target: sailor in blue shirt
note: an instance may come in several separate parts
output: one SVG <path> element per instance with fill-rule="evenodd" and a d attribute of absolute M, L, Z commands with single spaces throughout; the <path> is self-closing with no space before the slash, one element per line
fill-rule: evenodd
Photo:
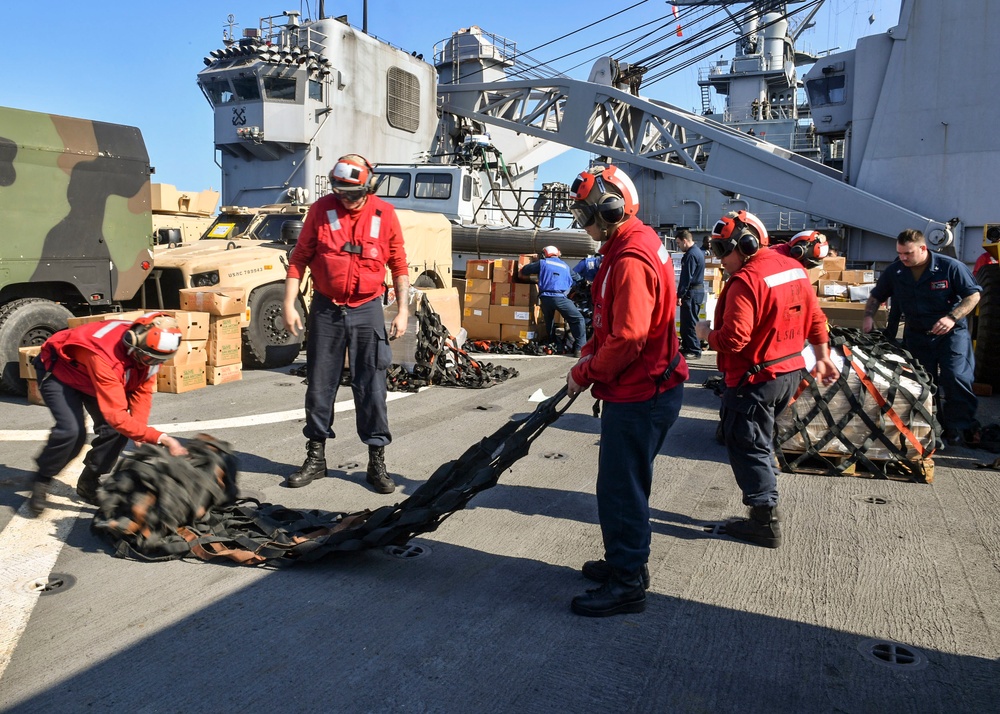
<path fill-rule="evenodd" d="M 863 329 L 867 333 L 874 328 L 874 313 L 889 297 L 901 309 L 904 320 L 903 344 L 929 373 L 937 384 L 938 416 L 946 445 L 959 445 L 963 436 L 967 444 L 978 441 L 977 400 L 972 388 L 974 377 L 974 350 L 965 317 L 979 304 L 981 288 L 966 265 L 956 259 L 929 251 L 922 232 L 909 228 L 897 236 L 897 259 L 883 271 L 866 304 Z"/>
<path fill-rule="evenodd" d="M 567 352 L 579 357 L 581 349 L 586 341 L 586 329 L 584 317 L 576 306 L 567 296 L 573 282 L 569 266 L 560 259 L 561 252 L 554 246 L 546 246 L 542 251 L 542 259 L 520 268 L 519 275 L 523 278 L 532 275 L 538 275 L 539 302 L 549 337 L 553 337 L 554 317 L 556 310 L 568 321 L 573 341 L 572 345 L 567 345 Z"/>
<path fill-rule="evenodd" d="M 704 288 L 705 270 L 705 253 L 695 242 L 689 230 L 681 230 L 676 237 L 677 246 L 683 253 L 677 291 L 680 322 L 680 338 L 681 350 L 685 357 L 696 359 L 700 358 L 702 353 L 701 343 L 696 333 L 696 327 L 706 300 L 706 293 Z"/>

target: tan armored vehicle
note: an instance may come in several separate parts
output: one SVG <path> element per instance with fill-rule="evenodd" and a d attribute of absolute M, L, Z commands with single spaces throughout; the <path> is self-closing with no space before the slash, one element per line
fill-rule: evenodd
<path fill-rule="evenodd" d="M 189 243 L 199 239 L 214 222 L 214 214 L 219 201 L 220 192 L 212 190 L 204 190 L 197 192 L 179 191 L 175 186 L 168 184 L 151 184 L 151 207 L 154 239 L 157 245 Z"/>
<path fill-rule="evenodd" d="M 288 256 L 294 247 L 308 206 L 283 204 L 256 208 L 224 207 L 200 240 L 181 245 L 168 243 L 155 248 L 155 268 L 146 287 L 146 303 L 179 308 L 178 291 L 183 288 L 212 286 L 245 287 L 248 296 L 243 331 L 243 359 L 246 367 L 277 367 L 290 364 L 300 352 L 303 336 L 293 336 L 286 328 L 282 313 L 282 306 Z M 452 278 L 451 224 L 443 215 L 399 210 L 398 215 L 403 230 L 412 284 L 418 287 L 450 287 Z M 310 304 L 311 282 L 307 276 L 299 304 L 300 312 L 304 317 Z"/>

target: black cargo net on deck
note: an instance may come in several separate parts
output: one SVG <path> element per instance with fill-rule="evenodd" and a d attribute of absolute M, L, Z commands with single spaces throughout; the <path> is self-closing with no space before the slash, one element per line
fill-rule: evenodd
<path fill-rule="evenodd" d="M 463 508 L 474 495 L 495 485 L 501 473 L 527 454 L 531 443 L 572 404 L 572 398 L 561 408 L 557 407 L 566 396 L 566 388 L 540 404 L 532 414 L 512 421 L 467 450 L 462 456 L 439 467 L 412 495 L 397 505 L 351 513 L 310 510 L 295 510 L 250 499 L 236 499 L 236 461 L 228 444 L 201 435 L 189 444 L 189 457 L 171 457 L 161 446 L 145 445 L 123 460 L 98 490 L 99 510 L 90 524 L 93 531 L 110 541 L 119 557 L 150 561 L 169 560 L 193 556 L 206 560 L 223 557 L 241 564 L 279 566 L 316 560 L 335 552 L 349 552 L 391 545 L 402 545 L 418 534 L 435 530 L 449 515 Z"/>
<path fill-rule="evenodd" d="M 775 451 L 783 470 L 790 471 L 820 463 L 829 475 L 837 475 L 857 464 L 873 476 L 926 481 L 923 460 L 933 453 L 941 428 L 934 414 L 933 399 L 935 387 L 930 376 L 910 353 L 878 332 L 866 334 L 857 329 L 832 327 L 830 331 L 830 349 L 843 354 L 844 366 L 838 381 L 826 388 L 808 374 L 796 399 L 779 421 L 775 433 Z M 919 439 L 911 426 L 922 423 L 924 433 Z M 875 378 L 889 386 L 883 391 L 876 387 Z M 905 423 L 900 415 L 901 411 L 909 417 Z M 806 391 L 812 399 L 801 399 Z M 908 388 L 901 388 L 904 377 Z M 839 408 L 830 409 L 835 400 Z M 802 404 L 811 401 L 803 411 Z"/>
<path fill-rule="evenodd" d="M 387 373 L 388 390 L 393 391 L 417 392 L 421 387 L 432 385 L 452 386 L 471 388 L 487 388 L 519 375 L 516 369 L 503 367 L 473 359 L 466 350 L 456 347 L 453 338 L 427 300 L 422 300 L 416 312 L 417 329 L 414 370 L 410 372 L 400 365 L 392 365 Z"/>

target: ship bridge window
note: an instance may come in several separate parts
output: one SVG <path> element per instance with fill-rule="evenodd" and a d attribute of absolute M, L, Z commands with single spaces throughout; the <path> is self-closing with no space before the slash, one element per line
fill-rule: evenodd
<path fill-rule="evenodd" d="M 844 103 L 846 99 L 846 75 L 831 75 L 808 81 L 805 85 L 811 106 L 819 106 Z"/>
<path fill-rule="evenodd" d="M 392 126 L 414 134 L 419 129 L 420 109 L 420 86 L 418 76 L 396 67 L 389 67 L 387 75 L 387 121 Z"/>
<path fill-rule="evenodd" d="M 380 197 L 385 198 L 408 198 L 410 191 L 410 175 L 406 173 L 377 173 L 378 177 L 375 194 Z"/>
<path fill-rule="evenodd" d="M 283 101 L 294 101 L 296 97 L 296 80 L 292 77 L 263 76 L 264 95 L 267 99 Z"/>
<path fill-rule="evenodd" d="M 414 193 L 416 198 L 425 199 L 430 199 L 445 200 L 450 198 L 452 189 L 452 176 L 445 174 L 419 173 L 416 176 Z"/>
<path fill-rule="evenodd" d="M 321 82 L 310 78 L 308 81 L 308 96 L 310 100 L 323 101 L 323 92 L 322 90 L 323 86 Z"/>
<path fill-rule="evenodd" d="M 233 101 L 233 93 L 228 80 L 215 78 L 214 79 L 204 80 L 201 85 L 206 96 L 213 106 L 228 103 Z"/>
<path fill-rule="evenodd" d="M 236 101 L 260 100 L 260 91 L 256 76 L 250 76 L 248 77 L 236 77 L 232 79 L 232 83 Z"/>

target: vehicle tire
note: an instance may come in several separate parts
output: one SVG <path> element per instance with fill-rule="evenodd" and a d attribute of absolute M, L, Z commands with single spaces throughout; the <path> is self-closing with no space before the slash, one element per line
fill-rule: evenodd
<path fill-rule="evenodd" d="M 424 272 L 414 280 L 413 287 L 420 289 L 430 289 L 443 288 L 444 286 L 440 279 L 432 273 Z"/>
<path fill-rule="evenodd" d="M 1000 389 L 1000 264 L 991 264 L 982 267 L 976 276 L 983 289 L 978 308 L 978 316 L 976 320 L 975 367 L 975 378 L 977 382 L 990 384 L 994 390 Z"/>
<path fill-rule="evenodd" d="M 248 368 L 270 368 L 287 366 L 295 360 L 302 348 L 303 334 L 294 337 L 286 328 L 283 316 L 283 305 L 285 286 L 281 284 L 272 284 L 253 289 L 247 302 L 250 313 L 250 325 L 242 331 L 243 345 L 243 365 Z M 295 306 L 305 322 L 304 309 L 299 299 Z"/>
<path fill-rule="evenodd" d="M 19 347 L 39 346 L 54 333 L 67 327 L 67 321 L 73 314 L 60 304 L 41 298 L 23 298 L 6 303 L 0 310 L 0 365 L 2 369 L 0 376 L 0 390 L 23 396 L 27 393 L 27 383 L 19 377 L 18 354 Z"/>

